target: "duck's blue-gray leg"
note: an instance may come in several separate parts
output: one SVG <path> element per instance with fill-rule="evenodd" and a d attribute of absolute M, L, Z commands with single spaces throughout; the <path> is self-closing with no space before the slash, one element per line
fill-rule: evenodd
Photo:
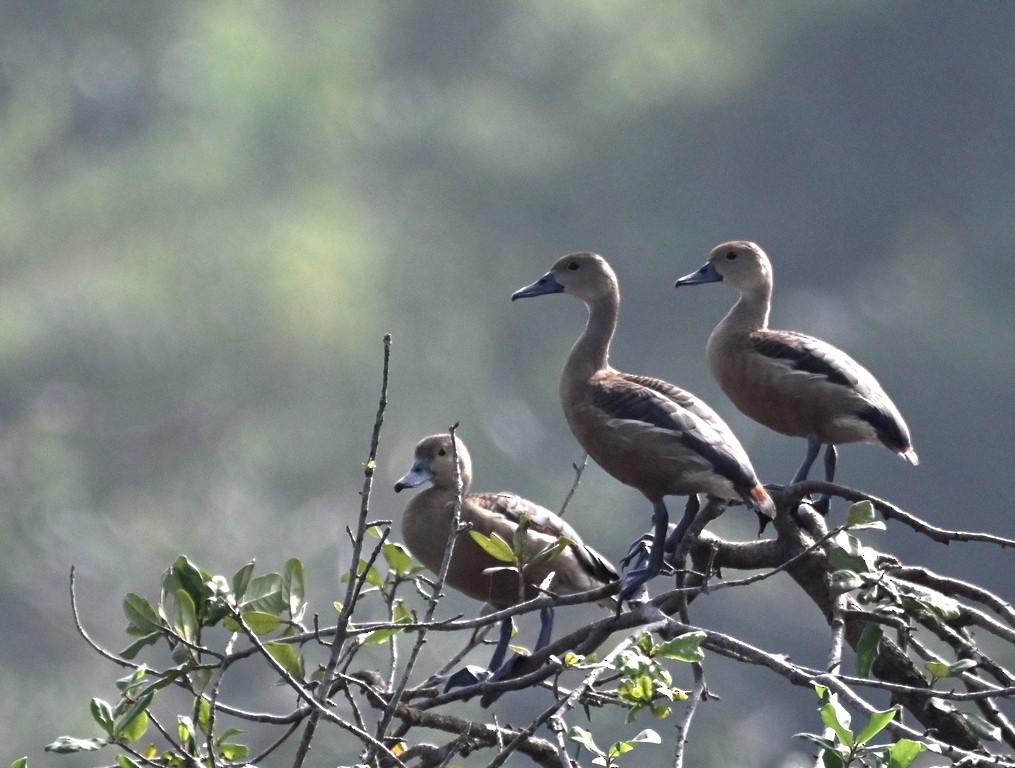
<path fill-rule="evenodd" d="M 819 436 L 811 434 L 808 438 L 808 446 L 806 455 L 804 460 L 791 480 L 791 485 L 800 482 L 806 479 L 820 449 L 822 443 Z"/>
<path fill-rule="evenodd" d="M 832 444 L 828 444 L 824 456 L 825 481 L 830 483 L 834 481 L 835 469 L 836 471 L 837 454 L 836 447 Z"/>
<path fill-rule="evenodd" d="M 501 622 L 499 637 L 487 669 L 482 669 L 474 665 L 468 665 L 449 676 L 446 680 L 444 688 L 445 692 L 457 687 L 471 686 L 498 676 L 505 667 L 510 665 L 504 663 L 513 630 L 513 624 L 510 616 Z"/>
<path fill-rule="evenodd" d="M 833 482 L 835 473 L 837 456 L 836 447 L 832 444 L 827 444 L 824 456 L 824 475 L 826 482 Z M 827 515 L 830 508 L 830 496 L 827 494 L 822 494 L 814 503 L 812 506 L 823 515 Z"/>
<path fill-rule="evenodd" d="M 665 552 L 669 553 L 674 552 L 686 533 L 690 525 L 700 510 L 700 502 L 697 494 L 691 494 L 687 499 L 683 516 L 672 533 L 669 534 L 666 540 Z"/>
<path fill-rule="evenodd" d="M 691 495 L 688 500 L 683 516 L 672 533 L 667 537 L 668 521 L 668 511 L 662 499 L 652 503 L 654 508 L 652 541 L 647 563 L 639 566 L 625 576 L 621 590 L 618 596 L 618 606 L 632 597 L 644 583 L 659 574 L 663 566 L 666 552 L 676 547 L 685 535 L 700 507 L 696 495 Z"/>
<path fill-rule="evenodd" d="M 526 657 L 517 654 L 513 656 L 507 662 L 501 663 L 509 643 L 503 642 L 504 647 L 502 651 L 499 644 L 497 650 L 501 652 L 499 660 L 496 651 L 490 663 L 489 669 L 491 682 L 508 679 L 514 676 L 519 662 Z M 540 609 L 540 629 L 533 652 L 538 652 L 548 645 L 552 636 L 554 617 L 553 607 L 548 606 Z M 510 630 L 507 634 L 507 639 L 510 640 Z M 502 642 L 504 637 L 502 632 Z"/>
<path fill-rule="evenodd" d="M 488 671 L 493 671 L 498 669 L 503 665 L 513 631 L 513 625 L 512 620 L 509 616 L 501 622 L 500 635 L 496 646 L 488 666 Z"/>

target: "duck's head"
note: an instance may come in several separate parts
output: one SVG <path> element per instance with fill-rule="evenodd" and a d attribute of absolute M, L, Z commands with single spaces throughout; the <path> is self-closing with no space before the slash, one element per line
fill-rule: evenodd
<path fill-rule="evenodd" d="M 430 481 L 436 486 L 454 486 L 454 480 L 452 440 L 450 434 L 437 434 L 422 439 L 415 448 L 413 462 L 408 472 L 395 483 L 394 490 L 398 492 L 406 488 L 413 488 Z M 459 462 L 459 472 L 463 489 L 467 488 L 471 480 L 471 459 L 464 443 L 456 437 L 455 446 Z"/>
<path fill-rule="evenodd" d="M 573 295 L 591 304 L 603 297 L 617 294 L 618 286 L 616 275 L 604 258 L 595 253 L 583 252 L 566 255 L 557 260 L 546 274 L 535 282 L 515 292 L 512 296 L 512 300 L 561 292 Z"/>
<path fill-rule="evenodd" d="M 772 271 L 770 262 L 764 251 L 755 243 L 747 241 L 730 241 L 719 245 L 712 249 L 706 263 L 698 270 L 677 280 L 675 286 L 695 285 L 713 282 L 724 282 L 743 292 L 771 285 Z"/>

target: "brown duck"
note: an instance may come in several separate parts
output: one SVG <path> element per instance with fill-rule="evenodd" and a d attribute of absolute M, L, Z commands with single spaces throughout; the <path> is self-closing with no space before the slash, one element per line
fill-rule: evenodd
<path fill-rule="evenodd" d="M 552 574 L 548 591 L 557 594 L 574 594 L 601 587 L 620 578 L 608 560 L 583 542 L 577 531 L 555 513 L 513 493 L 471 493 L 472 461 L 463 440 L 455 437 L 462 491 L 461 522 L 488 537 L 495 533 L 511 545 L 524 515 L 528 521 L 525 537 L 525 551 L 530 557 L 563 537 L 570 543 L 553 559 L 526 567 L 522 586 L 515 571 L 503 570 L 506 564 L 486 552 L 471 536 L 460 536 L 455 543 L 445 583 L 464 594 L 501 610 L 540 595 L 539 586 Z M 437 434 L 422 439 L 416 446 L 410 470 L 393 486 L 396 492 L 430 482 L 431 486 L 416 494 L 409 502 L 402 517 L 402 538 L 414 557 L 435 574 L 439 572 L 451 530 L 457 494 L 455 483 L 451 434 Z M 478 682 L 484 679 L 509 677 L 514 661 L 503 663 L 513 628 L 510 617 L 502 622 L 500 638 L 486 672 L 468 668 L 450 677 L 448 687 Z M 552 607 L 541 611 L 541 625 L 535 651 L 549 643 L 553 621 Z M 605 598 L 603 605 L 613 605 L 613 599 Z"/>
<path fill-rule="evenodd" d="M 703 268 L 676 281 L 676 287 L 723 281 L 740 292 L 740 298 L 711 334 L 706 347 L 709 369 L 725 393 L 741 411 L 762 424 L 782 434 L 807 438 L 808 446 L 804 460 L 790 482 L 805 480 L 822 445 L 826 445 L 825 476 L 830 483 L 834 478 L 837 444 L 858 442 L 884 445 L 914 466 L 918 461 L 908 428 L 899 411 L 872 374 L 843 351 L 823 341 L 798 332 L 769 329 L 768 324 L 774 279 L 771 264 L 763 250 L 754 242 L 734 241 L 715 246 Z"/>
<path fill-rule="evenodd" d="M 566 419 L 578 442 L 607 473 L 642 492 L 653 504 L 654 533 L 647 563 L 639 566 L 626 575 L 619 599 L 626 600 L 661 570 L 665 550 L 674 547 L 684 535 L 698 509 L 696 494 L 703 493 L 720 499 L 742 501 L 766 519 L 774 517 L 774 505 L 757 478 L 746 453 L 728 426 L 702 400 L 670 383 L 658 379 L 621 372 L 609 366 L 609 350 L 618 320 L 620 297 L 616 275 L 605 259 L 594 253 L 577 253 L 561 257 L 542 278 L 513 294 L 513 299 L 556 293 L 570 293 L 585 302 L 590 313 L 586 327 L 569 354 L 562 371 L 559 394 Z M 667 540 L 668 512 L 663 499 L 668 495 L 688 495 L 688 504 L 682 519 Z"/>

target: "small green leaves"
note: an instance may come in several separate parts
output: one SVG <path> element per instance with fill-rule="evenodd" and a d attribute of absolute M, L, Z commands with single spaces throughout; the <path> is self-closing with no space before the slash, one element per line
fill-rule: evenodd
<path fill-rule="evenodd" d="M 382 547 L 382 554 L 387 562 L 390 569 L 400 576 L 405 576 L 411 573 L 413 566 L 413 558 L 403 546 L 397 543 L 385 542 Z"/>
<path fill-rule="evenodd" d="M 302 680 L 305 675 L 304 663 L 302 655 L 290 644 L 273 641 L 265 644 L 265 649 L 280 666 L 290 675 L 298 680 Z"/>
<path fill-rule="evenodd" d="M 402 631 L 401 627 L 397 626 L 386 627 L 373 631 L 362 638 L 361 642 L 365 644 L 381 644 L 385 643 L 392 637 Z M 395 600 L 392 610 L 392 618 L 394 623 L 399 625 L 411 623 L 414 619 L 411 611 L 402 600 Z"/>
<path fill-rule="evenodd" d="M 591 763 L 606 768 L 614 768 L 619 765 L 616 758 L 631 751 L 639 744 L 661 744 L 661 739 L 656 731 L 649 729 L 645 729 L 631 739 L 616 742 L 605 751 L 595 743 L 591 732 L 578 726 L 574 726 L 568 730 L 568 738 L 596 756 Z"/>
<path fill-rule="evenodd" d="M 99 738 L 85 739 L 80 739 L 67 736 L 63 736 L 44 747 L 45 751 L 62 754 L 69 754 L 90 751 L 95 751 L 100 749 L 108 744 L 108 740 Z"/>
<path fill-rule="evenodd" d="M 865 627 L 856 648 L 857 662 L 857 673 L 863 677 L 869 677 L 874 662 L 879 652 L 881 640 L 885 634 L 881 626 L 869 623 Z"/>
<path fill-rule="evenodd" d="M 954 677 L 958 676 L 962 673 L 977 666 L 977 661 L 970 659 L 961 659 L 950 664 L 942 662 L 930 661 L 925 662 L 925 667 L 935 679 Z"/>
<path fill-rule="evenodd" d="M 704 660 L 704 654 L 700 647 L 702 643 L 707 637 L 705 632 L 699 631 L 683 634 L 669 641 L 663 642 L 655 647 L 655 653 L 660 656 L 688 663 L 700 662 Z"/>
<path fill-rule="evenodd" d="M 487 553 L 499 561 L 509 563 L 515 563 L 515 556 L 512 547 L 501 537 L 496 532 L 488 536 L 474 530 L 470 530 L 469 534 L 474 541 Z"/>
<path fill-rule="evenodd" d="M 11 763 L 10 768 L 27 768 L 28 760 L 28 756 L 24 756 Z"/>
<path fill-rule="evenodd" d="M 298 622 L 302 619 L 306 606 L 304 601 L 305 589 L 305 572 L 303 563 L 298 558 L 292 558 L 286 562 L 285 568 L 281 582 L 281 598 L 286 605 L 293 621 Z"/>
<path fill-rule="evenodd" d="M 868 500 L 865 500 L 854 504 L 847 510 L 846 525 L 850 530 L 884 530 L 885 526 L 884 522 L 877 519 L 876 511 L 872 502 Z"/>
<path fill-rule="evenodd" d="M 235 573 L 232 580 L 232 589 L 234 600 L 239 601 L 243 598 L 252 575 L 255 565 L 255 561 L 251 560 Z"/>
<path fill-rule="evenodd" d="M 902 707 L 896 706 L 887 710 L 874 712 L 859 733 L 854 733 L 850 728 L 850 715 L 838 702 L 837 696 L 824 686 L 815 685 L 820 704 L 819 711 L 822 722 L 833 736 L 799 733 L 795 735 L 817 745 L 822 749 L 821 758 L 825 768 L 844 768 L 856 764 L 862 765 L 895 766 L 906 768 L 922 750 L 914 751 L 909 743 L 899 742 L 897 762 L 892 762 L 891 753 L 898 745 L 884 746 L 871 746 L 870 741 L 883 732 L 898 715 Z"/>
<path fill-rule="evenodd" d="M 922 753 L 927 750 L 926 745 L 912 740 L 903 738 L 891 746 L 888 751 L 888 768 L 909 768 L 918 757 Z"/>
<path fill-rule="evenodd" d="M 162 630 L 163 626 L 159 616 L 150 602 L 139 595 L 129 592 L 125 597 L 123 603 L 123 611 L 128 620 L 127 633 L 136 636 L 145 636 Z"/>

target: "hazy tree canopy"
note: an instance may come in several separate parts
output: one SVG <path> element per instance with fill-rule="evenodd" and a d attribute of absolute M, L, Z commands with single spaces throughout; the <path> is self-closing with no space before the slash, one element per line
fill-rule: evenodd
<path fill-rule="evenodd" d="M 295 556 L 307 562 L 315 596 L 337 594 L 376 402 L 380 337 L 393 334 L 391 402 L 378 462 L 375 513 L 397 520 L 404 501 L 389 491 L 419 438 L 458 422 L 475 456 L 479 489 L 511 488 L 554 509 L 565 496 L 579 452 L 558 410 L 556 376 L 585 316 L 569 302 L 513 307 L 508 297 L 566 251 L 596 249 L 617 268 L 624 299 L 614 354 L 619 368 L 666 377 L 703 397 L 732 425 L 764 481 L 788 481 L 803 446 L 744 419 L 723 397 L 704 366 L 704 341 L 735 296 L 722 287 L 676 295 L 672 280 L 700 266 L 712 245 L 739 236 L 759 241 L 776 265 L 775 325 L 813 333 L 841 346 L 876 372 L 906 416 L 923 463 L 913 470 L 880 450 L 848 447 L 840 455 L 839 479 L 921 512 L 938 525 L 1013 534 L 1010 502 L 1001 489 L 1009 472 L 1015 316 L 1012 306 L 1015 188 L 1014 10 L 1004 1 L 971 4 L 786 2 L 774 5 L 701 2 L 179 3 L 42 2 L 5 0 L 0 7 L 0 491 L 7 534 L 1 539 L 0 740 L 20 756 L 90 721 L 83 702 L 109 684 L 70 626 L 66 586 L 71 563 L 77 566 L 81 599 L 103 641 L 120 637 L 122 594 L 156 589 L 159 570 L 182 552 L 217 572 L 231 573 L 253 557 L 269 571 Z M 735 745 L 764 743 L 768 759 L 804 748 L 790 740 L 814 702 L 792 692 L 749 721 L 757 679 L 716 680 L 723 710 L 702 729 L 742 719 L 715 764 L 756 764 Z M 820 625 L 807 608 L 784 605 L 775 586 L 748 601 L 718 596 L 695 606 L 697 622 L 733 631 L 759 626 L 758 641 L 806 657 L 807 633 Z M 643 500 L 591 467 L 570 513 L 592 545 L 617 560 L 649 521 Z M 1010 559 L 958 544 L 940 553 L 939 570 L 1010 595 Z M 926 543 L 889 527 L 884 548 L 916 556 Z M 728 515 L 714 525 L 726 535 L 753 536 L 750 523 Z M 498 706 L 526 710 L 525 696 L 512 693 Z"/>

